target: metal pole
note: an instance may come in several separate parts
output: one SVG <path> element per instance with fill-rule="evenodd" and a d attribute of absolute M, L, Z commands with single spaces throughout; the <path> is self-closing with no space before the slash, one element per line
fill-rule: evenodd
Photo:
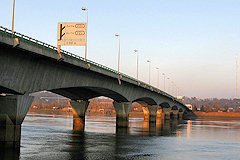
<path fill-rule="evenodd" d="M 146 61 L 149 63 L 149 86 L 150 84 L 150 68 L 151 66 L 150 65 L 151 61 L 149 60 Z"/>
<path fill-rule="evenodd" d="M 137 81 L 138 79 L 138 61 L 139 55 L 138 54 L 138 50 L 135 49 L 134 51 L 137 55 Z"/>
<path fill-rule="evenodd" d="M 159 68 L 157 66 L 156 68 L 158 72 L 157 81 L 157 88 L 159 88 Z"/>
<path fill-rule="evenodd" d="M 149 86 L 150 84 L 150 62 L 149 64 Z"/>
<path fill-rule="evenodd" d="M 118 58 L 118 73 L 119 75 L 119 70 L 120 66 L 119 68 L 120 64 L 120 35 L 119 34 L 115 34 L 115 36 L 119 38 L 119 45 Z"/>
<path fill-rule="evenodd" d="M 119 38 L 119 46 L 118 59 L 118 72 L 119 74 L 120 62 L 120 35 Z"/>
<path fill-rule="evenodd" d="M 162 74 L 164 77 L 164 92 L 165 90 L 165 74 L 163 72 Z"/>
<path fill-rule="evenodd" d="M 138 69 L 139 57 L 139 53 L 137 51 L 137 81 L 138 79 Z"/>
<path fill-rule="evenodd" d="M 86 30 L 86 38 L 85 51 L 85 60 L 86 62 L 87 54 L 87 43 L 88 29 L 88 9 L 86 9 L 87 13 L 87 17 Z"/>
<path fill-rule="evenodd" d="M 237 84 L 238 78 L 238 55 L 236 55 L 236 99 L 238 97 L 237 88 L 238 88 Z"/>
<path fill-rule="evenodd" d="M 14 31 L 13 32 L 14 28 L 14 21 L 15 7 L 15 0 L 13 0 L 13 9 L 12 22 L 12 35 Z"/>
<path fill-rule="evenodd" d="M 166 78 L 168 79 L 168 92 L 170 95 L 170 78 Z"/>

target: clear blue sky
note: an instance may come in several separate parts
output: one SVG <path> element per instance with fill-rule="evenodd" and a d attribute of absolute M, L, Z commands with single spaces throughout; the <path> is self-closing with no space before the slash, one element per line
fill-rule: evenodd
<path fill-rule="evenodd" d="M 138 48 L 140 56 L 139 70 L 140 74 L 140 80 L 148 82 L 148 68 L 147 59 L 151 60 L 151 84 L 157 87 L 157 74 L 156 67 L 160 67 L 160 73 L 165 73 L 183 92 L 187 96 L 194 96 L 202 98 L 219 97 L 233 98 L 235 95 L 235 60 L 236 54 L 240 52 L 240 0 L 133 0 L 81 0 L 83 1 L 73 0 L 66 1 L 60 0 L 56 1 L 38 0 L 31 1 L 27 0 L 22 1 L 16 0 L 15 21 L 15 31 L 25 34 L 29 36 L 56 46 L 57 40 L 57 22 L 82 22 L 86 20 L 86 15 L 81 9 L 82 6 L 87 7 L 89 11 L 88 46 L 88 59 L 92 60 L 115 69 L 117 69 L 117 62 L 118 42 L 114 34 L 118 32 L 121 36 L 121 56 L 120 71 L 136 78 L 136 56 L 132 51 Z M 11 29 L 12 7 L 12 0 L 1 0 L 0 11 L 0 25 Z M 84 48 L 77 46 L 62 48 L 78 55 L 84 56 Z M 160 79 L 161 83 L 159 88 L 163 89 L 163 78 L 161 75 Z M 168 81 L 166 81 L 166 87 L 168 90 Z"/>

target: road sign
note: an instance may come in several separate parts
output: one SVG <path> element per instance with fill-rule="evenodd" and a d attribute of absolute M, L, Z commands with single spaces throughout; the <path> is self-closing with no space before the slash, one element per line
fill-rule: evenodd
<path fill-rule="evenodd" d="M 60 46 L 67 45 L 76 45 L 85 46 L 86 42 L 84 41 L 59 41 L 58 40 L 57 45 L 62 45 Z"/>
<path fill-rule="evenodd" d="M 86 38 L 86 23 L 58 23 L 58 41 L 65 40 L 85 40 Z"/>

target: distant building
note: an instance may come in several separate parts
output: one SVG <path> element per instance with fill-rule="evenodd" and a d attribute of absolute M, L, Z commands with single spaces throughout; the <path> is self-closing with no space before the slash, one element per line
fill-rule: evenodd
<path fill-rule="evenodd" d="M 186 105 L 191 111 L 193 108 L 191 104 L 186 104 Z"/>
<path fill-rule="evenodd" d="M 183 96 L 177 96 L 177 99 L 183 99 Z"/>

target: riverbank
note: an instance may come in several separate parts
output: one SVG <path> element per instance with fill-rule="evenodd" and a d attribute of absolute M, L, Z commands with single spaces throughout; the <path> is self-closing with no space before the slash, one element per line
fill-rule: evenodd
<path fill-rule="evenodd" d="M 199 117 L 217 117 L 232 118 L 240 118 L 240 113 L 236 112 L 238 113 L 232 112 L 202 112 L 196 111 L 198 112 L 193 112 Z"/>
<path fill-rule="evenodd" d="M 67 115 L 72 116 L 72 111 L 60 110 L 43 110 L 37 109 L 39 110 L 33 110 L 33 109 L 28 112 L 29 113 L 43 114 L 56 115 Z M 111 117 L 115 117 L 116 115 L 115 113 L 109 114 L 105 114 L 101 112 L 86 112 L 86 116 L 96 116 Z M 144 117 L 144 113 L 142 112 L 130 112 L 129 115 L 131 117 L 139 118 L 143 118 Z"/>

